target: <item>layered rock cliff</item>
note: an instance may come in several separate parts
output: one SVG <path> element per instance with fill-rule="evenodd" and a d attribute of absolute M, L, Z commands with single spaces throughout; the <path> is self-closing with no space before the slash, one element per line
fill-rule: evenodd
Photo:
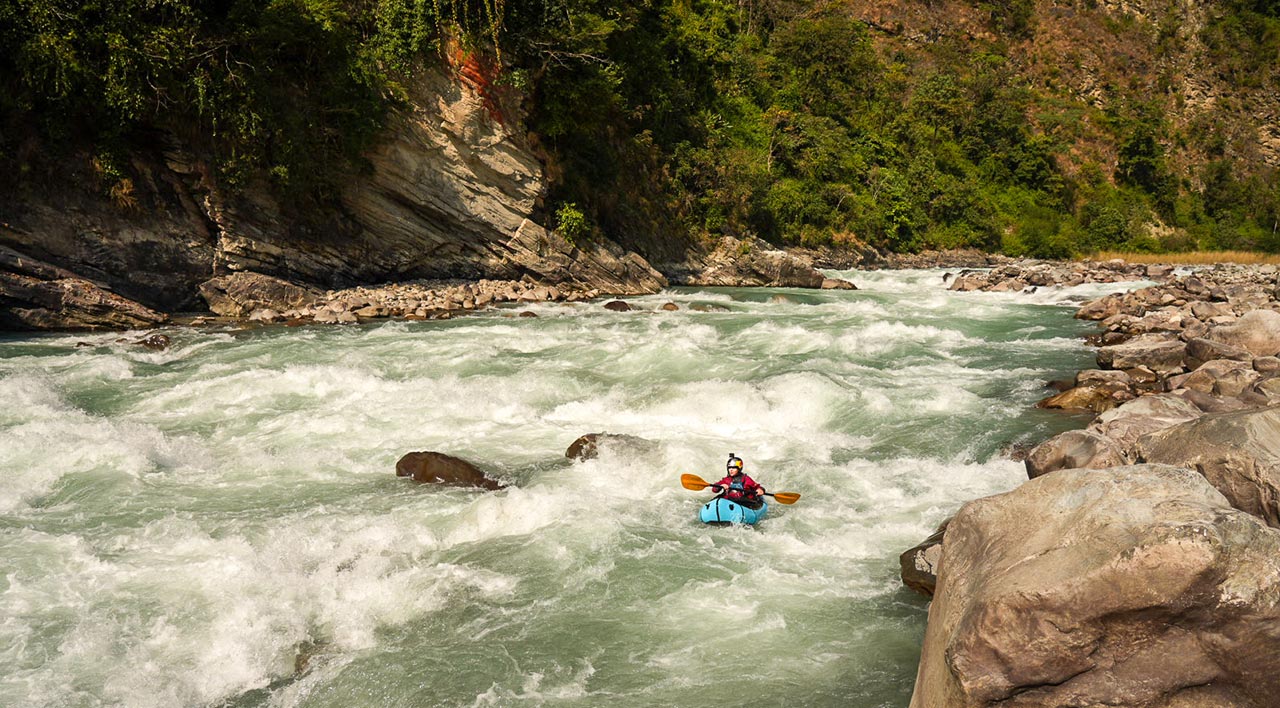
<path fill-rule="evenodd" d="M 537 222 L 547 184 L 544 168 L 524 135 L 517 109 L 494 105 L 470 77 L 441 70 L 418 76 L 407 105 L 391 114 L 380 141 L 367 153 L 368 171 L 352 178 L 338 202 L 306 213 L 285 205 L 264 181 L 232 190 L 220 185 L 205 160 L 171 134 L 157 134 L 151 152 L 134 155 L 134 190 L 121 199 L 104 196 L 86 160 L 68 159 L 64 171 L 0 198 L 0 244 L 12 250 L 0 271 L 0 307 L 9 313 L 42 309 L 41 317 L 5 316 L 6 327 L 61 328 L 139 326 L 146 319 L 101 317 L 78 311 L 76 298 L 62 298 L 56 307 L 48 294 L 70 277 L 90 281 L 121 302 L 135 301 L 139 310 L 206 310 L 198 286 L 211 278 L 237 272 L 261 273 L 304 285 L 331 287 L 417 279 L 524 279 L 577 291 L 619 295 L 654 292 L 667 282 L 644 258 L 602 238 L 574 245 Z M 21 271 L 7 265 L 20 261 L 44 264 L 41 269 Z"/>

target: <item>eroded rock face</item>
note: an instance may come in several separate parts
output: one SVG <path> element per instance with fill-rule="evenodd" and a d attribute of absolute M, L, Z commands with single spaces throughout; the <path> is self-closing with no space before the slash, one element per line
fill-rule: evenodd
<path fill-rule="evenodd" d="M 1160 465 L 1138 465 L 1104 470 L 1065 470 L 1029 481 L 1014 491 L 967 503 L 949 525 L 911 708 L 946 708 L 1116 705 L 1134 708 L 1272 706 L 1280 685 L 1280 533 L 1231 506 L 1202 476 L 1182 468 Z"/>
<path fill-rule="evenodd" d="M 1199 472 L 1236 508 L 1264 519 L 1269 526 L 1280 527 L 1280 406 L 1261 409 L 1212 414 L 1145 436 L 1137 442 L 1136 454 L 1142 461 L 1186 466 Z"/>
<path fill-rule="evenodd" d="M 152 310 L 137 302 L 108 291 L 97 284 L 58 267 L 26 256 L 12 249 L 0 246 L 0 327 L 12 329 L 55 330 L 148 328 L 167 321 L 167 316 Z"/>
<path fill-rule="evenodd" d="M 451 486 L 466 486 L 494 490 L 501 489 L 502 485 L 495 480 L 489 478 L 478 468 L 463 459 L 437 452 L 412 452 L 403 456 L 396 464 L 396 475 L 402 477 L 410 477 L 416 482 L 441 484 Z"/>
<path fill-rule="evenodd" d="M 423 279 L 527 280 L 573 292 L 621 295 L 653 293 L 667 281 L 640 256 L 604 238 L 574 245 L 535 222 L 546 188 L 545 172 L 528 138 L 518 108 L 496 109 L 470 76 L 457 77 L 443 68 L 418 73 L 406 86 L 411 100 L 388 116 L 386 128 L 365 157 L 370 168 L 348 183 L 339 202 L 294 214 L 263 179 L 249 178 L 234 191 L 219 184 L 213 170 L 174 136 L 157 136 L 155 150 L 134 157 L 139 195 L 137 209 L 122 209 L 85 185 L 92 183 L 92 175 L 71 176 L 57 194 L 0 194 L 0 244 L 31 252 L 87 281 L 101 284 L 151 307 L 173 311 L 201 307 L 200 285 L 213 277 L 252 272 L 304 285 L 328 288 Z M 19 298 L 38 298 L 43 305 L 22 310 L 51 310 L 50 302 L 95 300 L 82 286 L 35 286 L 24 281 L 10 287 Z M 38 311 L 20 315 L 32 327 L 49 326 Z M 103 326 L 128 327 L 144 325 L 107 321 Z"/>

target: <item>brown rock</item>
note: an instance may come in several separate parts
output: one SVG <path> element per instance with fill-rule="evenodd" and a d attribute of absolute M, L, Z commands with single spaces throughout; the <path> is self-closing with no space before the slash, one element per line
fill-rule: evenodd
<path fill-rule="evenodd" d="M 823 278 L 821 285 L 821 289 L 848 290 L 858 290 L 857 286 L 853 283 L 849 281 L 841 279 Z"/>
<path fill-rule="evenodd" d="M 1105 320 L 1120 313 L 1124 305 L 1124 298 L 1122 294 L 1116 293 L 1088 302 L 1079 309 L 1074 316 L 1078 319 L 1093 320 Z"/>
<path fill-rule="evenodd" d="M 532 311 L 524 310 L 519 313 L 517 317 L 526 318 L 535 318 L 539 316 Z"/>
<path fill-rule="evenodd" d="M 1280 372 L 1280 358 L 1274 357 L 1259 357 L 1252 360 L 1252 365 L 1255 371 L 1265 375 Z"/>
<path fill-rule="evenodd" d="M 939 560 L 940 561 L 945 532 L 950 519 L 941 524 L 935 532 L 918 545 L 900 554 L 900 571 L 903 584 L 926 597 L 932 597 L 935 592 Z"/>
<path fill-rule="evenodd" d="M 617 312 L 625 312 L 630 311 L 633 309 L 627 302 L 619 300 L 613 300 L 602 305 L 605 309 Z"/>
<path fill-rule="evenodd" d="M 1139 440 L 1135 449 L 1140 460 L 1181 465 L 1198 471 L 1237 508 L 1263 519 L 1272 527 L 1280 526 L 1280 406 L 1266 409 L 1207 414 L 1198 419 L 1145 436 Z"/>
<path fill-rule="evenodd" d="M 1139 366 L 1124 370 L 1135 383 L 1145 384 L 1154 383 L 1159 380 L 1159 375 L 1154 371 L 1148 367 L 1144 366 Z"/>
<path fill-rule="evenodd" d="M 1101 369 L 1126 369 L 1138 366 L 1146 366 L 1158 372 L 1164 373 L 1182 370 L 1186 344 L 1175 337 L 1155 333 L 1140 335 L 1121 344 L 1099 348 L 1096 361 Z"/>
<path fill-rule="evenodd" d="M 1128 391 L 1128 385 L 1124 383 L 1106 382 L 1075 387 L 1039 402 L 1038 406 L 1049 409 L 1067 409 L 1086 410 L 1099 413 L 1109 410 L 1117 405 L 1117 400 L 1112 396 L 1118 391 Z"/>
<path fill-rule="evenodd" d="M 1094 469 L 1121 466 L 1128 463 L 1123 449 L 1113 440 L 1094 431 L 1086 430 L 1074 430 L 1062 433 L 1035 447 L 1024 462 L 1029 478 L 1035 478 L 1048 473 L 1063 469 L 1086 468 Z"/>
<path fill-rule="evenodd" d="M 1198 473 L 1163 465 L 1139 465 L 1108 470 L 1064 470 L 1032 480 L 1015 490 L 965 504 L 947 528 L 936 592 L 932 603 L 911 708 L 1024 708 L 1058 706 L 1123 706 L 1147 708 L 1238 707 L 1272 705 L 1280 689 L 1280 533 L 1230 506 Z"/>
<path fill-rule="evenodd" d="M 1110 438 L 1123 449 L 1128 448 L 1144 435 L 1198 418 L 1202 413 L 1195 405 L 1179 397 L 1167 393 L 1140 397 L 1102 414 L 1088 428 Z"/>
<path fill-rule="evenodd" d="M 1188 371 L 1193 371 L 1205 362 L 1224 359 L 1249 362 L 1254 358 L 1247 350 L 1232 345 L 1203 338 L 1196 338 L 1187 341 L 1184 364 Z"/>
<path fill-rule="evenodd" d="M 225 316 L 245 317 L 255 310 L 268 309 L 279 311 L 304 308 L 316 303 L 320 296 L 319 292 L 312 288 L 295 284 L 278 278 L 251 272 L 239 272 L 210 279 L 199 286 L 200 292 L 214 313 Z"/>
<path fill-rule="evenodd" d="M 1127 385 L 1134 379 L 1128 371 L 1114 370 L 1103 370 L 1091 369 L 1078 372 L 1075 378 L 1075 385 L 1079 386 L 1103 384 L 1116 384 Z"/>
<path fill-rule="evenodd" d="M 1259 376 L 1248 363 L 1226 359 L 1205 362 L 1194 371 L 1184 376 L 1176 377 L 1177 384 L 1172 383 L 1176 380 L 1171 378 L 1171 388 L 1189 388 L 1208 393 L 1215 393 L 1221 395 L 1236 395 L 1250 384 L 1257 380 Z M 1247 377 L 1247 380 L 1240 380 L 1242 375 Z M 1235 391 L 1219 390 L 1233 388 Z"/>
<path fill-rule="evenodd" d="M 660 309 L 664 311 L 678 311 L 679 307 L 676 303 L 672 302 L 667 302 L 662 305 Z"/>
<path fill-rule="evenodd" d="M 1247 405 L 1237 398 L 1227 398 L 1189 388 L 1182 388 L 1171 393 L 1192 403 L 1204 413 L 1219 413 L 1243 409 Z"/>
<path fill-rule="evenodd" d="M 603 432 L 584 435 L 575 440 L 566 450 L 565 457 L 572 460 L 589 460 L 598 457 L 601 449 L 621 449 L 635 454 L 650 455 L 656 452 L 659 447 L 658 443 L 641 437 L 623 434 L 615 434 Z"/>
<path fill-rule="evenodd" d="M 145 347 L 154 351 L 162 351 L 168 349 L 172 343 L 169 336 L 161 334 L 153 334 L 137 342 Z"/>
<path fill-rule="evenodd" d="M 1269 310 L 1254 310 L 1243 314 L 1235 324 L 1213 327 L 1205 338 L 1241 348 L 1256 356 L 1275 356 L 1280 353 L 1280 312 Z"/>
<path fill-rule="evenodd" d="M 501 489 L 503 485 L 487 476 L 472 464 L 459 458 L 436 452 L 409 452 L 396 463 L 396 475 L 403 477 L 410 477 L 416 482 L 441 484 L 451 486 L 462 486 L 477 487 L 489 490 Z"/>

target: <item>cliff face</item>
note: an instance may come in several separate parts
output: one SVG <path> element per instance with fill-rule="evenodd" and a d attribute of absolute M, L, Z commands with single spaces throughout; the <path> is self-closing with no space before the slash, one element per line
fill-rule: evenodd
<path fill-rule="evenodd" d="M 80 276 L 116 294 L 162 311 L 204 309 L 197 285 L 215 276 L 238 271 L 253 271 L 307 284 L 337 286 L 421 278 L 531 278 L 543 282 L 614 294 L 653 292 L 666 281 L 641 258 L 608 241 L 574 246 L 534 221 L 547 185 L 542 166 L 526 141 L 519 114 L 496 106 L 474 79 L 440 71 L 419 76 L 407 106 L 390 115 L 381 141 L 367 154 L 368 172 L 354 177 L 338 203 L 308 214 L 289 213 L 265 183 L 229 190 L 218 185 L 206 163 L 170 135 L 157 135 L 151 153 L 135 155 L 132 191 L 105 197 L 91 169 L 71 162 L 41 185 L 0 196 L 0 243 L 27 260 L 48 265 L 41 272 Z M 14 311 L 36 307 L 21 296 L 31 285 L 0 288 L 0 307 Z M 70 317 L 66 326 L 116 326 L 116 322 Z M 0 265 L 0 283 L 32 276 Z M 48 312 L 40 318 L 26 318 L 26 326 L 47 327 L 52 320 Z"/>

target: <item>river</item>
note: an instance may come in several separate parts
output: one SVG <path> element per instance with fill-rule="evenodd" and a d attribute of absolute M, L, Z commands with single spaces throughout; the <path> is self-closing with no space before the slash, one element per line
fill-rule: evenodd
<path fill-rule="evenodd" d="M 897 557 L 969 499 L 1008 490 L 1025 478 L 1023 467 L 1000 453 L 1009 443 L 1035 443 L 1082 420 L 1033 408 L 1047 379 L 1068 377 L 1092 360 L 1078 335 L 1094 326 L 1071 319 L 1074 303 L 1107 291 L 1099 285 L 1025 295 L 948 292 L 938 270 L 839 273 L 857 282 L 860 291 L 685 288 L 630 300 L 640 311 L 616 314 L 594 303 L 536 305 L 533 319 L 503 309 L 445 321 L 387 321 L 358 326 L 169 331 L 174 346 L 160 353 L 117 341 L 122 334 L 4 335 L 0 344 L 0 706 L 166 707 L 603 706 L 905 706 L 910 698 L 928 602 L 900 586 Z M 695 522 L 699 494 L 679 486 L 682 472 L 718 479 L 731 452 L 770 490 L 802 493 L 795 505 L 774 504 L 758 528 L 711 528 Z M 418 449 L 463 456 L 511 486 L 499 493 L 418 485 L 393 475 L 397 458 Z M 640 436 L 661 444 L 645 455 L 607 447 L 594 461 L 570 463 L 563 452 L 580 434 L 605 431 Z"/>

